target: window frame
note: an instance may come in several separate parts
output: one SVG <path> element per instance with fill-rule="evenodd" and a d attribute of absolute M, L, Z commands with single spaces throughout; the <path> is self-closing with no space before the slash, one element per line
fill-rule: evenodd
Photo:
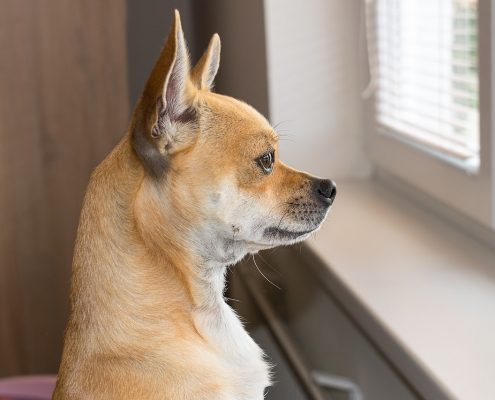
<path fill-rule="evenodd" d="M 375 95 L 369 99 L 368 126 L 372 127 L 368 136 L 368 147 L 371 160 L 375 167 L 399 178 L 406 183 L 484 225 L 495 229 L 495 185 L 493 181 L 495 176 L 495 140 L 493 140 L 493 126 L 492 115 L 495 110 L 492 98 L 495 91 L 495 83 L 492 77 L 495 73 L 492 60 L 494 52 L 492 36 L 495 7 L 490 4 L 490 0 L 478 0 L 478 46 L 480 134 L 480 166 L 478 171 L 470 170 L 460 163 L 427 147 L 411 142 L 385 130 L 377 123 Z"/>

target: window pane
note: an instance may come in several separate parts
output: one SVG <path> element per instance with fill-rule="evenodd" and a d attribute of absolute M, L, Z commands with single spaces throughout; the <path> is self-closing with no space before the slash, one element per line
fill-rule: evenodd
<path fill-rule="evenodd" d="M 376 0 L 374 10 L 376 41 L 374 46 L 377 63 L 377 122 L 386 131 L 466 162 L 472 167 L 479 167 L 479 100 L 477 0 Z"/>

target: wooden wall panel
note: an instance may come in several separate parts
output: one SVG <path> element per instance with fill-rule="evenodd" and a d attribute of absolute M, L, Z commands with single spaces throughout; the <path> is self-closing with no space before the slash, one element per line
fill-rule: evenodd
<path fill-rule="evenodd" d="M 73 243 L 82 199 L 90 172 L 121 137 L 127 125 L 129 114 L 126 59 L 126 0 L 2 0 L 0 15 L 0 350 L 0 376 L 24 373 L 55 372 L 58 367 L 63 333 L 68 311 L 68 293 Z"/>

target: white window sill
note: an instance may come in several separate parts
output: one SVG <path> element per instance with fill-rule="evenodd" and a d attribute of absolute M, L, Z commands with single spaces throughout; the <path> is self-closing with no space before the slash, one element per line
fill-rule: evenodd
<path fill-rule="evenodd" d="M 444 221 L 416 206 L 374 181 L 339 182 L 339 192 L 328 221 L 316 237 L 308 242 L 309 246 L 329 269 L 335 288 L 344 304 L 386 355 L 426 399 L 495 400 L 495 252 L 466 234 L 458 231 Z"/>

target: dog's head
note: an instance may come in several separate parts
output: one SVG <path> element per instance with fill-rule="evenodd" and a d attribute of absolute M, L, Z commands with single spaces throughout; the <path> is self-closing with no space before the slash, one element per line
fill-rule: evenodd
<path fill-rule="evenodd" d="M 295 243 L 306 238 L 322 224 L 335 197 L 336 189 L 333 181 L 320 179 L 288 167 L 279 159 L 277 134 L 264 117 L 247 104 L 229 97 L 216 94 L 210 90 L 219 65 L 220 53 L 220 41 L 218 35 L 213 36 L 207 49 L 194 68 L 190 69 L 189 59 L 178 12 L 176 12 L 173 27 L 136 108 L 131 126 L 132 144 L 146 172 L 146 178 L 140 189 L 138 210 L 141 226 L 157 242 L 171 235 L 180 237 L 190 248 L 210 260 L 226 264 L 235 262 L 247 253 L 279 245 Z"/>

